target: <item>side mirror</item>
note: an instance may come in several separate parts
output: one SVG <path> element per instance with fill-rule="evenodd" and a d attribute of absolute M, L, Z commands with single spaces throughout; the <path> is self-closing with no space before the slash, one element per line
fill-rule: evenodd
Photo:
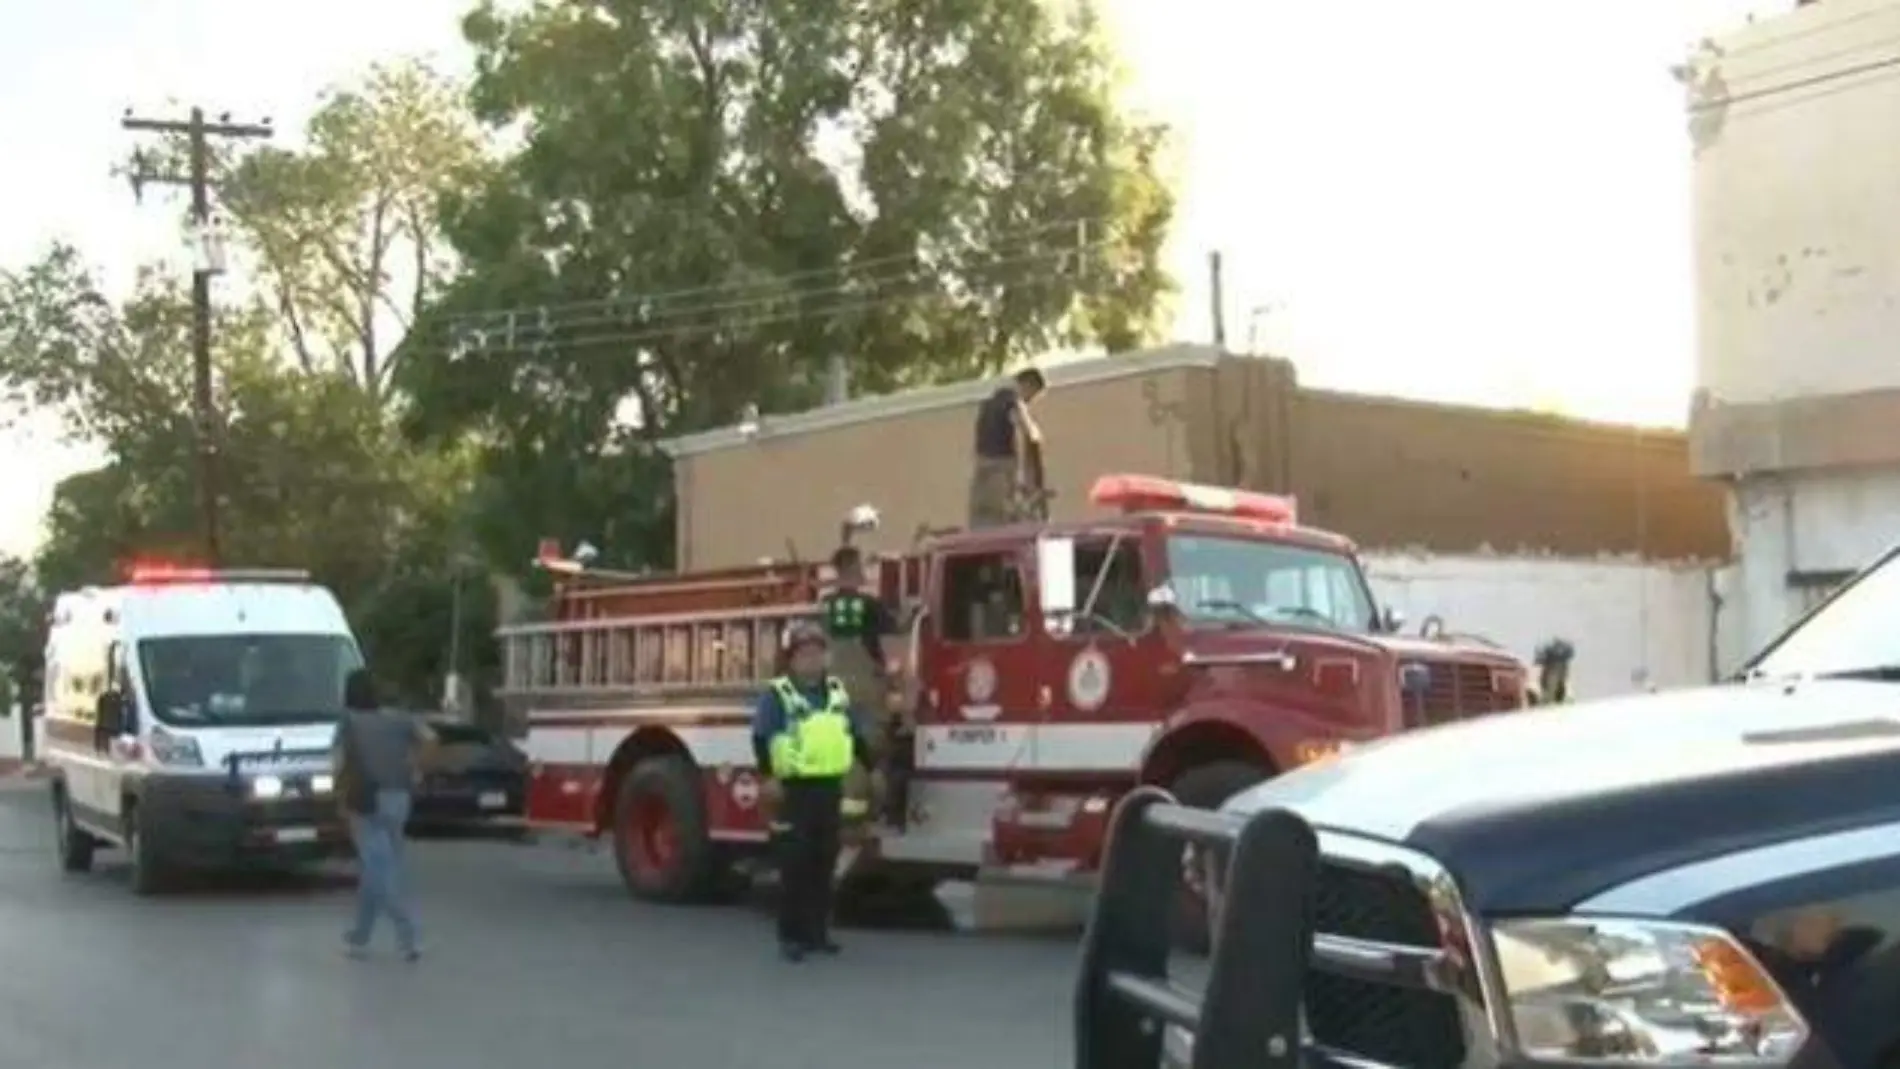
<path fill-rule="evenodd" d="M 1380 629 L 1384 632 L 1390 634 L 1397 634 L 1405 624 L 1404 614 L 1387 604 L 1380 610 L 1379 617 Z"/>
<path fill-rule="evenodd" d="M 107 738 L 115 737 L 121 733 L 125 725 L 125 704 L 123 695 L 115 690 L 107 690 L 98 696 L 95 707 L 95 722 L 97 734 Z"/>
<path fill-rule="evenodd" d="M 1075 543 L 1070 538 L 1042 538 L 1037 541 L 1037 571 L 1038 599 L 1045 621 L 1071 618 L 1078 608 L 1075 575 Z"/>

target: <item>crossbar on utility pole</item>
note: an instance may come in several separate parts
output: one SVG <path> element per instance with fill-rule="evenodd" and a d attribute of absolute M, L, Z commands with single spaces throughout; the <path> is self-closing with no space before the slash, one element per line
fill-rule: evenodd
<path fill-rule="evenodd" d="M 216 420 L 211 355 L 211 320 L 210 280 L 218 268 L 206 261 L 193 266 L 193 351 L 195 440 L 199 463 L 198 477 L 205 564 L 214 568 L 221 563 L 219 468 L 215 431 Z M 131 178 L 135 197 L 145 184 L 187 185 L 191 190 L 192 218 L 201 240 L 210 241 L 210 138 L 246 140 L 268 138 L 274 133 L 268 119 L 257 124 L 232 122 L 228 113 L 208 122 L 202 108 L 193 107 L 185 120 L 138 118 L 128 110 L 121 122 L 127 131 L 185 135 L 188 141 L 189 175 L 182 177 L 144 172 L 142 163 L 135 163 Z"/>

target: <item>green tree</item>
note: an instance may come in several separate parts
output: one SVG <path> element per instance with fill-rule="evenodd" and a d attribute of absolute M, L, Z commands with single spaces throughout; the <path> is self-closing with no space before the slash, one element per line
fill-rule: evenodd
<path fill-rule="evenodd" d="M 482 135 L 464 104 L 460 87 L 417 59 L 372 66 L 354 85 L 327 93 L 306 124 L 301 148 L 221 146 L 214 167 L 221 214 L 228 219 L 260 305 L 276 317 L 285 349 L 304 372 L 333 371 L 348 376 L 373 397 L 385 395 L 398 342 L 440 287 L 452 263 L 438 223 L 438 200 L 450 193 L 470 188 L 484 168 Z M 160 147 L 160 160 L 144 164 L 173 170 L 184 166 L 185 143 L 176 139 Z"/>
<path fill-rule="evenodd" d="M 45 623 L 48 605 L 29 562 L 9 555 L 0 555 L 0 703 L 8 703 L 17 697 L 23 704 L 30 704 L 36 697 L 26 692 L 40 671 L 46 634 Z"/>
<path fill-rule="evenodd" d="M 465 268 L 404 360 L 414 431 L 483 441 L 500 508 L 486 536 L 518 555 L 536 534 L 594 538 L 626 562 L 665 554 L 668 473 L 649 445 L 656 436 L 732 420 L 747 403 L 771 412 L 814 400 L 827 357 L 844 354 L 860 389 L 879 390 L 992 370 L 1066 342 L 1129 348 L 1153 335 L 1170 285 L 1159 261 L 1174 202 L 1160 175 L 1165 133 L 1119 111 L 1114 61 L 1090 4 L 1019 0 L 672 0 L 638 7 L 600 2 L 535 5 L 513 15 L 484 3 L 463 24 L 477 52 L 476 112 L 494 130 L 524 130 L 525 144 L 474 193 L 449 200 L 446 227 Z M 616 522 L 625 538 L 600 538 Z"/>
<path fill-rule="evenodd" d="M 215 336 L 221 395 L 217 438 L 222 456 L 226 551 L 233 562 L 307 569 L 337 592 L 370 649 L 385 651 L 392 680 L 405 694 L 428 693 L 441 658 L 407 652 L 421 642 L 416 627 L 383 601 L 423 607 L 445 628 L 450 556 L 461 524 L 472 459 L 468 451 L 418 449 L 402 439 L 378 400 L 342 371 L 301 372 L 281 359 L 268 315 L 255 309 L 226 316 Z M 138 558 L 191 559 L 197 551 L 188 365 L 168 355 L 187 350 L 185 301 L 176 280 L 155 270 L 122 307 L 105 300 L 75 252 L 57 248 L 41 262 L 0 277 L 0 384 L 17 400 L 52 406 L 67 416 L 68 434 L 104 445 L 108 463 L 60 483 L 46 521 L 46 541 L 35 563 L 39 590 L 60 590 L 116 580 L 125 563 Z M 478 590 L 476 612 L 464 614 L 464 642 L 478 664 L 486 657 Z M 426 644 L 437 651 L 448 644 L 445 630 Z"/>

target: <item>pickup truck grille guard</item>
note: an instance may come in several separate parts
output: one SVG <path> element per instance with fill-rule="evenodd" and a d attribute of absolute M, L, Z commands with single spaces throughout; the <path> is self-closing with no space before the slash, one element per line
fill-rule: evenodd
<path fill-rule="evenodd" d="M 1144 787 L 1126 797 L 1114 817 L 1102 880 L 1084 943 L 1075 1010 L 1076 1069 L 1147 1069 L 1161 1063 L 1165 1033 L 1192 1035 L 1184 1069 L 1295 1069 L 1309 1060 L 1357 1069 L 1450 1069 L 1497 1064 L 1505 1029 L 1495 1015 L 1489 954 L 1479 953 L 1481 933 L 1471 921 L 1448 874 L 1426 857 L 1390 844 L 1316 830 L 1292 812 L 1271 809 L 1245 818 L 1181 806 L 1159 788 Z M 1171 980 L 1168 970 L 1183 845 L 1228 858 L 1217 902 L 1215 948 L 1202 993 Z"/>

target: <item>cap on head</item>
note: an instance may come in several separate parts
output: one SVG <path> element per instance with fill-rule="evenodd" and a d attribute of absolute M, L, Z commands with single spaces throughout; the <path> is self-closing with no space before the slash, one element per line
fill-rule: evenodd
<path fill-rule="evenodd" d="M 825 631 L 816 624 L 808 622 L 800 622 L 787 629 L 784 640 L 784 650 L 789 656 L 806 647 L 829 648 L 829 638 Z"/>

